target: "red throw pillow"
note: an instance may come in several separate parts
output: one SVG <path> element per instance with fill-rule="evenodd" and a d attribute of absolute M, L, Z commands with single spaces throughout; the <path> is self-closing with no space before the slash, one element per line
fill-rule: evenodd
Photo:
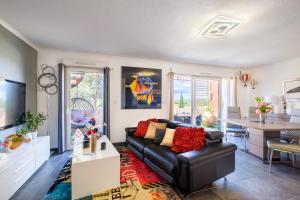
<path fill-rule="evenodd" d="M 153 118 L 154 119 L 149 119 L 145 121 L 141 121 L 139 122 L 136 130 L 134 134 L 134 136 L 139 137 L 144 137 L 147 131 L 150 121 L 157 123 L 158 121 L 157 119 Z"/>
<path fill-rule="evenodd" d="M 204 129 L 202 128 L 193 128 L 178 127 L 175 131 L 173 142 L 171 150 L 177 153 L 181 153 L 190 151 L 194 150 L 198 150 L 202 149 L 205 145 L 205 136 Z"/>

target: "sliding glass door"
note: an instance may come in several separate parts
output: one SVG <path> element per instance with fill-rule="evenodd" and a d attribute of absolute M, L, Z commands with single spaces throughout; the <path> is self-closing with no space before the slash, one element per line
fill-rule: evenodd
<path fill-rule="evenodd" d="M 174 120 L 189 124 L 193 123 L 192 122 L 192 92 L 191 87 L 192 89 L 192 84 L 191 77 L 187 76 L 181 76 L 175 75 L 174 80 Z"/>
<path fill-rule="evenodd" d="M 204 112 L 208 111 L 212 113 L 218 118 L 219 116 L 220 101 L 219 88 L 219 80 L 195 77 L 193 82 L 194 82 L 194 91 L 195 104 L 194 108 L 195 116 L 195 122 L 194 124 L 201 127 L 202 115 Z"/>
<path fill-rule="evenodd" d="M 205 77 L 187 76 L 183 75 L 175 75 L 174 78 L 174 120 L 193 125 L 201 126 L 202 118 L 202 114 L 207 111 L 213 112 L 218 118 L 221 112 L 220 107 L 221 102 L 220 89 L 221 81 L 218 79 L 209 78 Z"/>

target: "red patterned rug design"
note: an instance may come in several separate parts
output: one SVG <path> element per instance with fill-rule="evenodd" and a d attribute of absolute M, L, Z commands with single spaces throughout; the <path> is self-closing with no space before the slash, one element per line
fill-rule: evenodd
<path fill-rule="evenodd" d="M 117 149 L 120 154 L 120 187 L 110 189 L 105 191 L 101 191 L 97 192 L 92 195 L 84 197 L 79 200 L 118 200 L 122 199 L 127 200 L 181 200 L 180 196 L 176 193 L 172 186 L 167 183 L 134 154 L 126 147 L 118 147 Z M 71 165 L 72 159 L 69 159 L 61 171 L 55 182 L 50 189 L 48 193 L 44 198 L 46 200 L 70 200 L 71 198 L 72 177 L 71 172 Z"/>

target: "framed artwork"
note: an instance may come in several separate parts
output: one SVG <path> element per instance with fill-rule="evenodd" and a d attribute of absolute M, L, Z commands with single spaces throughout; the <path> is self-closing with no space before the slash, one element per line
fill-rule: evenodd
<path fill-rule="evenodd" d="M 300 79 L 294 79 L 292 80 L 285 80 L 283 83 L 284 96 L 286 101 L 300 101 Z"/>
<path fill-rule="evenodd" d="M 161 94 L 162 82 L 162 70 L 160 69 L 133 67 L 122 66 L 122 81 L 121 86 L 122 90 L 121 101 L 121 105 L 122 109 L 160 109 L 162 100 Z"/>

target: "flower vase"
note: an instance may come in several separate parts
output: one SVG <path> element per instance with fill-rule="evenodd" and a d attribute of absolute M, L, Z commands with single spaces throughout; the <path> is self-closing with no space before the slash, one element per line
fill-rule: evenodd
<path fill-rule="evenodd" d="M 259 118 L 260 116 L 260 123 L 265 124 L 266 123 L 267 113 L 260 113 Z"/>
<path fill-rule="evenodd" d="M 97 141 L 97 135 L 96 134 L 92 134 L 91 139 L 91 153 L 95 154 L 96 153 Z"/>

